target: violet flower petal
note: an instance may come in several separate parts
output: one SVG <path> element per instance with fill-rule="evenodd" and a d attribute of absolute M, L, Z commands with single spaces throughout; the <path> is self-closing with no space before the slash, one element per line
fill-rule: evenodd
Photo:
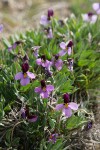
<path fill-rule="evenodd" d="M 72 113 L 72 111 L 70 107 L 66 108 L 65 109 L 64 107 L 63 112 L 66 117 L 71 117 Z"/>
<path fill-rule="evenodd" d="M 52 85 L 47 85 L 46 88 L 47 91 L 50 92 L 54 90 L 54 86 Z"/>
<path fill-rule="evenodd" d="M 64 56 L 67 52 L 67 50 L 62 50 L 59 52 L 59 56 Z"/>
<path fill-rule="evenodd" d="M 23 73 L 21 72 L 17 73 L 15 76 L 15 80 L 19 80 L 23 78 Z"/>
<path fill-rule="evenodd" d="M 41 58 L 40 58 L 36 60 L 36 62 L 38 65 L 42 65 L 42 63 Z"/>
<path fill-rule="evenodd" d="M 29 72 L 27 72 L 28 77 L 32 78 L 30 79 L 35 79 L 35 75 L 33 73 Z"/>
<path fill-rule="evenodd" d="M 90 22 L 93 23 L 95 23 L 97 20 L 97 15 L 93 15 Z"/>
<path fill-rule="evenodd" d="M 49 97 L 49 93 L 46 91 L 42 91 L 40 94 L 41 97 L 44 98 L 48 98 Z"/>
<path fill-rule="evenodd" d="M 74 103 L 75 102 L 71 102 L 68 104 L 68 108 L 69 107 L 74 110 L 77 110 L 78 108 L 78 104 Z"/>
<path fill-rule="evenodd" d="M 55 109 L 58 110 L 60 110 L 64 108 L 64 104 L 57 104 Z"/>
<path fill-rule="evenodd" d="M 40 93 L 42 91 L 41 87 L 37 87 L 33 90 L 37 93 Z"/>
<path fill-rule="evenodd" d="M 93 3 L 93 5 L 92 6 L 95 11 L 98 11 L 96 10 L 100 9 L 100 4 L 98 3 Z"/>
<path fill-rule="evenodd" d="M 38 55 L 38 50 L 34 52 L 33 53 L 36 58 L 38 58 L 39 54 Z"/>
<path fill-rule="evenodd" d="M 55 64 L 56 68 L 59 70 L 61 70 L 63 65 L 63 61 L 60 59 L 56 61 Z"/>
<path fill-rule="evenodd" d="M 72 51 L 71 47 L 68 47 L 68 48 L 67 52 L 69 56 L 71 55 Z"/>
<path fill-rule="evenodd" d="M 48 25 L 49 22 L 47 16 L 46 15 L 42 15 L 40 20 L 40 24 L 45 26 Z"/>
<path fill-rule="evenodd" d="M 52 29 L 49 29 L 49 33 L 47 35 L 48 38 L 51 39 L 53 38 L 53 34 Z"/>
<path fill-rule="evenodd" d="M 12 45 L 12 49 L 15 49 L 17 47 L 17 43 L 15 43 Z"/>
<path fill-rule="evenodd" d="M 26 78 L 22 78 L 20 81 L 20 84 L 23 86 L 25 86 L 30 83 L 30 80 L 27 76 Z"/>
<path fill-rule="evenodd" d="M 82 18 L 84 22 L 85 21 L 89 22 L 89 19 L 88 14 L 82 14 Z"/>
<path fill-rule="evenodd" d="M 61 42 L 60 44 L 60 48 L 64 50 L 65 48 L 66 50 L 66 43 L 65 42 Z"/>
<path fill-rule="evenodd" d="M 99 8 L 96 13 L 99 15 L 100 13 L 100 8 Z"/>
<path fill-rule="evenodd" d="M 47 60 L 46 61 L 46 62 L 42 64 L 42 66 L 48 68 L 50 71 L 50 67 L 52 64 L 53 63 Z"/>
<path fill-rule="evenodd" d="M 8 50 L 9 52 L 12 51 L 12 50 L 13 49 L 11 45 L 9 48 L 8 46 Z"/>

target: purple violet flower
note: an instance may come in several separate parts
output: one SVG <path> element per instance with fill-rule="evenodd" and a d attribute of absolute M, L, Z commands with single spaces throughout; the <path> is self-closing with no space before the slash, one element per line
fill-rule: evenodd
<path fill-rule="evenodd" d="M 26 106 L 25 108 L 21 108 L 20 112 L 23 119 L 26 119 L 30 122 L 36 122 L 38 118 L 38 116 L 30 114 L 29 113 L 29 108 Z"/>
<path fill-rule="evenodd" d="M 49 142 L 52 142 L 53 144 L 56 143 L 56 138 L 57 140 L 58 134 L 56 132 L 55 134 L 51 134 L 49 138 Z"/>
<path fill-rule="evenodd" d="M 51 17 L 53 17 L 54 13 L 52 9 L 49 9 L 47 15 L 42 15 L 41 18 L 40 23 L 41 25 L 46 26 L 50 23 Z"/>
<path fill-rule="evenodd" d="M 93 9 L 97 12 L 95 13 L 100 14 L 100 3 L 93 3 L 92 8 L 93 6 Z"/>
<path fill-rule="evenodd" d="M 45 81 L 43 80 L 41 80 L 41 87 L 36 87 L 35 90 L 36 93 L 39 93 L 42 98 L 48 98 L 50 94 L 54 89 L 54 86 L 52 85 L 46 85 Z"/>
<path fill-rule="evenodd" d="M 70 98 L 69 98 L 69 94 L 68 94 L 67 93 L 63 95 L 64 103 L 63 104 L 58 104 L 56 105 L 56 108 L 55 108 L 56 110 L 62 110 L 63 113 L 64 113 L 65 116 L 68 118 L 68 117 L 71 117 L 72 114 L 72 110 L 77 110 L 78 109 L 78 104 L 74 103 L 74 102 L 69 102 L 69 100 Z M 71 110 L 71 109 L 73 109 Z"/>
<path fill-rule="evenodd" d="M 41 46 L 33 46 L 32 48 L 34 56 L 37 58 L 38 58 L 39 54 L 38 53 Z"/>
<path fill-rule="evenodd" d="M 71 55 L 72 51 L 73 42 L 70 40 L 69 42 L 65 43 L 66 42 L 61 42 L 60 45 L 61 50 L 62 49 L 59 53 L 59 56 L 64 56 L 67 52 L 69 56 Z"/>
<path fill-rule="evenodd" d="M 58 69 L 56 70 L 61 70 L 63 65 L 63 61 L 60 59 L 59 58 L 59 54 L 56 54 L 52 60 L 52 64 Z"/>
<path fill-rule="evenodd" d="M 97 15 L 95 15 L 91 12 L 87 13 L 89 14 L 82 14 L 83 21 L 90 22 L 92 24 L 96 22 L 97 20 Z"/>
<path fill-rule="evenodd" d="M 23 86 L 24 86 L 30 83 L 30 79 L 35 79 L 35 75 L 32 73 L 27 70 L 29 70 L 29 66 L 27 62 L 25 63 L 23 63 L 22 66 L 22 72 L 17 73 L 15 76 L 15 80 L 20 80 L 20 84 Z"/>
<path fill-rule="evenodd" d="M 46 59 L 45 55 L 42 55 L 40 59 L 39 57 L 36 61 L 37 64 L 41 66 L 49 69 L 50 71 L 50 67 L 52 64 L 53 63 L 47 60 Z"/>
<path fill-rule="evenodd" d="M 17 49 L 15 48 L 22 43 L 24 42 L 20 41 L 17 41 L 15 42 L 14 42 L 12 46 L 8 47 L 8 50 L 9 52 L 13 50 L 13 49 Z"/>
<path fill-rule="evenodd" d="M 53 38 L 53 34 L 52 29 L 48 27 L 48 28 L 45 29 L 46 34 L 48 39 L 52 39 Z"/>
<path fill-rule="evenodd" d="M 3 24 L 0 24 L 0 34 L 3 30 Z"/>

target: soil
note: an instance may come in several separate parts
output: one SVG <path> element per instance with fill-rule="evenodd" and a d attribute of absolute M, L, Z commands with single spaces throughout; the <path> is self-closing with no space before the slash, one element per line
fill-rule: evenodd
<path fill-rule="evenodd" d="M 4 0 L 0 1 L 0 8 L 1 12 L 0 17 L 0 23 L 4 24 L 4 30 L 3 35 L 6 36 L 17 33 L 22 32 L 27 30 L 32 29 L 39 26 L 39 22 L 41 15 L 46 13 L 48 9 L 48 8 L 52 8 L 55 12 L 55 16 L 59 16 L 60 19 L 65 18 L 69 15 L 69 12 L 68 7 L 69 7 L 68 3 L 64 0 L 60 1 L 61 0 L 52 1 L 54 0 L 37 0 L 39 1 L 33 0 L 21 0 L 23 1 L 17 0 Z"/>

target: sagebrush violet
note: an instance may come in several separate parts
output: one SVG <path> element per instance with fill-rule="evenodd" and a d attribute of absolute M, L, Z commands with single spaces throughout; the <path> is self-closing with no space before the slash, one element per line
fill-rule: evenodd
<path fill-rule="evenodd" d="M 23 86 L 24 86 L 30 83 L 30 79 L 35 79 L 35 75 L 32 73 L 28 71 L 29 67 L 28 63 L 24 63 L 23 65 L 22 63 L 22 72 L 17 73 L 15 76 L 15 80 L 20 80 L 20 84 Z"/>
<path fill-rule="evenodd" d="M 95 15 L 91 12 L 87 13 L 89 14 L 82 14 L 83 21 L 90 22 L 92 24 L 94 24 L 97 20 L 97 15 Z"/>
<path fill-rule="evenodd" d="M 67 42 L 68 43 L 62 42 L 60 44 L 60 48 L 63 49 L 59 52 L 59 56 L 64 56 L 66 53 L 70 56 L 72 54 L 72 50 L 73 42 L 71 40 Z"/>
<path fill-rule="evenodd" d="M 35 90 L 36 93 L 39 93 L 42 98 L 48 98 L 50 94 L 54 89 L 54 86 L 52 85 L 46 85 L 45 81 L 43 80 L 41 80 L 41 87 L 36 87 Z"/>
<path fill-rule="evenodd" d="M 78 104 L 77 104 L 73 102 L 69 102 L 69 94 L 65 94 L 63 95 L 64 103 L 60 104 L 57 104 L 55 109 L 58 110 L 62 110 L 63 113 L 67 118 L 72 116 L 72 110 L 77 110 L 78 108 Z"/>

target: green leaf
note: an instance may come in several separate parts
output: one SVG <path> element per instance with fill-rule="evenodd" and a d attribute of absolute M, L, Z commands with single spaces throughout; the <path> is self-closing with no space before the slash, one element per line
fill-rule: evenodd
<path fill-rule="evenodd" d="M 49 123 L 51 128 L 54 128 L 55 126 L 56 120 L 54 119 L 49 118 Z"/>
<path fill-rule="evenodd" d="M 53 144 L 52 142 L 49 143 L 47 147 L 47 150 L 63 150 L 63 148 L 64 144 L 63 139 L 59 139 L 56 141 L 57 142 Z"/>
<path fill-rule="evenodd" d="M 86 122 L 86 120 L 78 116 L 70 116 L 72 117 L 68 118 L 66 126 L 66 128 L 70 130 L 73 129 L 77 128 L 81 125 Z"/>
<path fill-rule="evenodd" d="M 0 119 L 1 121 L 4 115 L 3 105 L 1 101 L 0 104 Z"/>

